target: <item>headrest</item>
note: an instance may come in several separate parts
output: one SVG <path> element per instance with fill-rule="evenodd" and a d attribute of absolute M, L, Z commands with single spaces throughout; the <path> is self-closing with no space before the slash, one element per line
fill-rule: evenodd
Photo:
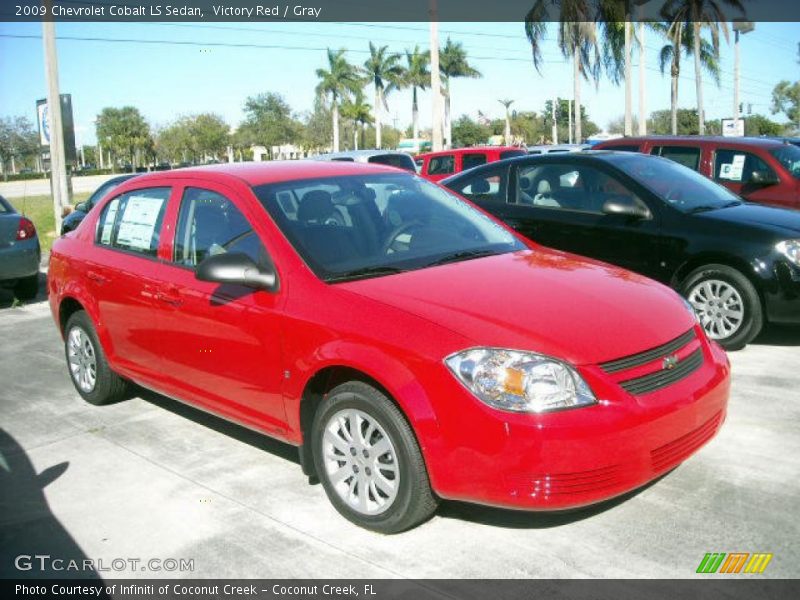
<path fill-rule="evenodd" d="M 490 186 L 489 182 L 485 179 L 480 179 L 471 184 L 471 194 L 487 194 L 490 190 Z"/>
<path fill-rule="evenodd" d="M 323 190 L 313 190 L 305 194 L 302 198 L 298 210 L 298 220 L 304 223 L 313 222 L 322 223 L 328 218 L 336 214 L 336 210 L 333 204 L 331 194 Z"/>
<path fill-rule="evenodd" d="M 538 182 L 537 188 L 537 194 L 541 194 L 544 195 L 552 193 L 551 185 L 548 180 L 543 179 Z"/>
<path fill-rule="evenodd" d="M 365 186 L 356 190 L 356 194 L 361 200 L 365 201 L 376 200 L 376 194 L 375 190 L 369 187 Z"/>
<path fill-rule="evenodd" d="M 531 178 L 527 176 L 521 176 L 519 179 L 519 185 L 521 190 L 526 192 L 530 191 L 532 184 Z"/>

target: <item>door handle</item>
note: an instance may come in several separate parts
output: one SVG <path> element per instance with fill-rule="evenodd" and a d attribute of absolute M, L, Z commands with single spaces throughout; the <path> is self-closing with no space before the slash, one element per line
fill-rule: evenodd
<path fill-rule="evenodd" d="M 109 280 L 108 278 L 93 270 L 89 270 L 87 273 L 87 278 L 92 281 L 98 284 L 98 285 L 102 285 L 106 284 Z"/>
<path fill-rule="evenodd" d="M 178 288 L 174 286 L 169 286 L 168 288 L 159 290 L 155 296 L 157 300 L 175 307 L 182 305 L 182 300 L 179 294 Z"/>

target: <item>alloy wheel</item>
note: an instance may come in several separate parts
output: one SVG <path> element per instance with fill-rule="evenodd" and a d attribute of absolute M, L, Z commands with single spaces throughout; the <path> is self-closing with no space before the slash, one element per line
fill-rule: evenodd
<path fill-rule="evenodd" d="M 97 379 L 97 361 L 94 347 L 90 338 L 80 327 L 74 327 L 69 331 L 68 342 L 68 353 L 70 372 L 72 377 L 75 382 L 84 392 L 89 393 L 93 391 L 95 387 Z"/>
<path fill-rule="evenodd" d="M 697 313 L 701 323 L 709 337 L 716 340 L 728 338 L 736 333 L 741 327 L 744 322 L 745 309 L 741 295 L 735 287 L 724 281 L 716 279 L 708 279 L 700 282 L 691 289 L 688 295 L 688 300 Z"/>

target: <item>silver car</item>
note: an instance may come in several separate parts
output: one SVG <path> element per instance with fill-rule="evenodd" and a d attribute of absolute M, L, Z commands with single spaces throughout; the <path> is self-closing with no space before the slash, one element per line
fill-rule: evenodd
<path fill-rule="evenodd" d="M 38 291 L 38 275 L 41 256 L 40 245 L 35 226 L 31 220 L 19 214 L 7 200 L 0 195 L 0 286 L 13 287 L 15 295 L 19 300 L 29 300 L 35 297 Z"/>
<path fill-rule="evenodd" d="M 527 149 L 528 154 L 533 155 L 557 153 L 579 152 L 590 149 L 592 147 L 587 144 L 558 144 L 556 145 L 544 145 L 528 146 Z"/>
<path fill-rule="evenodd" d="M 314 160 L 329 161 L 352 162 L 358 162 L 378 164 L 394 167 L 412 172 L 416 172 L 416 166 L 411 156 L 405 152 L 388 150 L 356 150 L 352 151 L 347 151 L 323 154 L 313 157 Z"/>

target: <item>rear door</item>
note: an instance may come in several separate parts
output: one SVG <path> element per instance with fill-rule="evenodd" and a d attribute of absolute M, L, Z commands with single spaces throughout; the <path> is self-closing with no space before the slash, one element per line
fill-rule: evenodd
<path fill-rule="evenodd" d="M 263 265 L 272 261 L 264 244 L 253 226 L 253 220 L 264 213 L 248 213 L 252 209 L 236 190 L 217 183 L 185 181 L 180 185 L 169 220 L 175 235 L 165 255 L 166 282 L 160 293 L 162 302 L 160 343 L 163 356 L 162 368 L 169 378 L 169 389 L 217 412 L 268 431 L 280 433 L 285 430 L 286 420 L 281 391 L 283 375 L 281 332 L 281 311 L 286 285 L 275 294 L 239 286 L 223 285 L 201 281 L 195 277 L 196 266 L 206 257 L 222 253 L 244 253 L 256 263 Z"/>

